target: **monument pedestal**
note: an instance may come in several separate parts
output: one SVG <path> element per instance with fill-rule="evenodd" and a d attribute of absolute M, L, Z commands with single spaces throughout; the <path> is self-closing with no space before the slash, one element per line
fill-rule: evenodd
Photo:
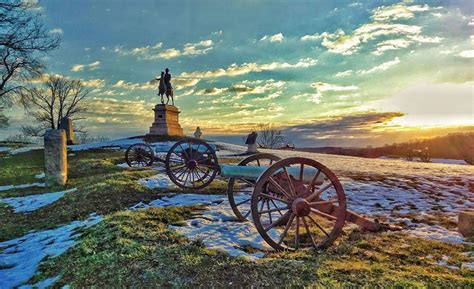
<path fill-rule="evenodd" d="M 183 130 L 179 123 L 179 115 L 180 111 L 173 105 L 161 104 L 157 104 L 154 109 L 155 115 L 154 122 L 150 128 L 149 132 L 146 136 L 147 139 L 153 139 L 153 137 L 162 136 L 184 136 Z"/>

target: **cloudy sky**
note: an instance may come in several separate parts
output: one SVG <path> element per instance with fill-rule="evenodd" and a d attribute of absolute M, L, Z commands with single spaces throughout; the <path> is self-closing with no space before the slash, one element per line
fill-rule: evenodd
<path fill-rule="evenodd" d="M 168 66 L 171 70 L 182 126 L 189 135 L 199 125 L 205 135 L 229 136 L 237 141 L 259 123 L 269 123 L 283 130 L 291 142 L 301 146 L 344 145 L 374 145 L 455 131 L 474 131 L 474 7 L 470 1 L 258 1 L 254 0 L 176 1 L 141 0 L 77 1 L 45 0 L 41 2 L 45 20 L 52 33 L 61 33 L 62 45 L 47 60 L 48 72 L 83 79 L 93 90 L 87 104 L 90 109 L 83 123 L 91 134 L 117 137 L 145 134 L 152 121 L 152 107 L 158 102 L 156 84 L 150 81 Z M 28 121 L 21 109 L 12 109 L 12 127 L 0 133 L 0 137 L 14 133 L 20 124 Z"/>

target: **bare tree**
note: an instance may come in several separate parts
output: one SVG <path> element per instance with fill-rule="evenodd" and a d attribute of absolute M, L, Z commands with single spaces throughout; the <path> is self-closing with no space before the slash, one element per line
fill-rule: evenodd
<path fill-rule="evenodd" d="M 284 142 L 285 138 L 281 131 L 276 129 L 269 124 L 258 124 L 255 130 L 258 132 L 258 136 L 257 141 L 258 145 L 263 148 L 274 148 L 278 145 L 281 144 L 280 145 Z"/>
<path fill-rule="evenodd" d="M 11 0 L 0 0 L 0 72 L 1 76 L 0 83 L 0 102 L 7 103 L 17 93 L 24 88 L 25 81 L 38 76 L 44 67 L 43 58 L 45 54 L 58 47 L 60 42 L 59 37 L 48 32 L 42 21 L 37 4 L 33 1 Z"/>
<path fill-rule="evenodd" d="M 47 76 L 47 79 L 38 86 L 33 88 L 25 88 L 22 93 L 22 98 L 25 103 L 25 107 L 27 111 L 39 124 L 31 126 L 23 126 L 22 129 L 25 134 L 31 136 L 39 136 L 43 135 L 45 129 L 58 129 L 62 117 L 68 117 L 72 119 L 80 119 L 81 113 L 85 112 L 86 108 L 82 105 L 82 101 L 87 97 L 90 92 L 79 79 L 70 79 L 60 76 Z"/>
<path fill-rule="evenodd" d="M 0 102 L 0 128 L 4 128 L 8 126 L 8 118 L 4 115 L 3 110 L 4 112 L 4 104 L 3 106 Z"/>

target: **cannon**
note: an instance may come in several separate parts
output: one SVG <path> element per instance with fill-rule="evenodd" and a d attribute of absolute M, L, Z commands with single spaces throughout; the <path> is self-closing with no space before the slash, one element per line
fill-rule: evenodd
<path fill-rule="evenodd" d="M 229 202 L 237 220 L 244 222 L 249 221 L 253 222 L 258 232 L 267 243 L 276 250 L 320 249 L 328 247 L 339 237 L 346 222 L 352 222 L 369 231 L 375 232 L 387 229 L 399 229 L 369 219 L 349 210 L 347 206 L 346 196 L 342 185 L 335 173 L 316 160 L 300 157 L 293 157 L 282 159 L 275 155 L 266 153 L 254 154 L 240 161 L 237 165 L 219 164 L 216 154 L 216 147 L 198 139 L 184 139 L 171 146 L 153 147 L 147 144 L 136 144 L 129 147 L 126 152 L 126 161 L 131 167 L 150 166 L 156 161 L 163 162 L 170 180 L 178 186 L 187 190 L 199 190 L 206 187 L 218 176 L 228 179 L 227 190 Z M 167 153 L 165 158 L 158 157 L 163 153 Z"/>

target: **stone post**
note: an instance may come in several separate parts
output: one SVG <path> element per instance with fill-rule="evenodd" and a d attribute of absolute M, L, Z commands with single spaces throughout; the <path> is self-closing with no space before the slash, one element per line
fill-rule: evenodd
<path fill-rule="evenodd" d="M 465 237 L 474 237 L 474 211 L 461 211 L 463 212 L 459 212 L 458 219 L 458 231 Z"/>
<path fill-rule="evenodd" d="M 72 121 L 69 117 L 64 117 L 60 120 L 60 124 L 59 129 L 64 129 L 66 133 L 67 146 L 68 145 L 73 145 L 77 144 L 77 142 L 74 136 L 73 126 Z"/>
<path fill-rule="evenodd" d="M 65 185 L 67 181 L 68 166 L 67 165 L 67 155 L 66 134 L 65 130 L 61 129 L 55 130 L 51 129 L 46 131 L 44 138 L 44 155 L 45 177 L 46 184 L 49 186 L 54 185 Z"/>

